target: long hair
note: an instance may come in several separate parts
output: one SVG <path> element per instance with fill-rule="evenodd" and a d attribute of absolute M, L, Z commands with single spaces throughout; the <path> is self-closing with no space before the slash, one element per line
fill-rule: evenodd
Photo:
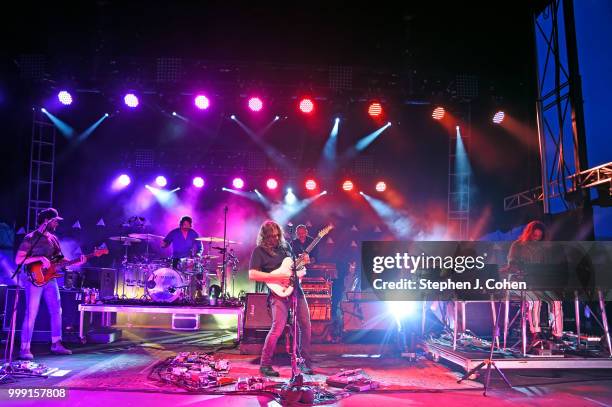
<path fill-rule="evenodd" d="M 256 244 L 261 247 L 267 252 L 272 255 L 274 255 L 276 251 L 277 247 L 273 247 L 271 244 L 270 239 L 276 231 L 279 235 L 279 243 L 278 247 L 286 248 L 286 243 L 282 229 L 279 224 L 271 220 L 266 220 L 261 226 L 257 237 Z"/>
<path fill-rule="evenodd" d="M 544 223 L 540 221 L 530 221 L 525 227 L 519 238 L 517 240 L 520 242 L 524 242 L 528 241 L 535 230 L 539 229 L 542 233 L 542 240 L 545 240 L 546 236 L 546 227 Z"/>

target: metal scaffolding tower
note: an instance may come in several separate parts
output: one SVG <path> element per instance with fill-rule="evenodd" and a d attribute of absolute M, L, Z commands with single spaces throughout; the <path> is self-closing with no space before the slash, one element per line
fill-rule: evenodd
<path fill-rule="evenodd" d="M 54 178 L 55 164 L 56 128 L 39 109 L 35 109 L 33 113 L 31 146 L 29 180 L 28 203 L 28 210 L 26 227 L 28 232 L 32 230 L 36 225 L 36 216 L 41 209 L 47 208 L 53 205 Z"/>

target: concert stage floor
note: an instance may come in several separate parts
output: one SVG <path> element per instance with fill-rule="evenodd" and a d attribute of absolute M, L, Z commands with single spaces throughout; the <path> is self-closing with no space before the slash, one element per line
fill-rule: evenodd
<path fill-rule="evenodd" d="M 230 375 L 236 377 L 258 375 L 259 354 L 241 354 L 233 343 L 235 331 L 203 331 L 195 333 L 178 333 L 173 331 L 125 329 L 122 341 L 106 345 L 87 345 L 74 348 L 75 354 L 71 356 L 52 356 L 35 347 L 36 361 L 65 371 L 63 376 L 44 379 L 22 379 L 12 384 L 1 385 L 5 401 L 8 387 L 65 387 L 69 389 L 69 398 L 65 400 L 10 400 L 6 405 L 24 406 L 29 405 L 88 407 L 105 406 L 184 406 L 198 404 L 217 406 L 280 405 L 268 396 L 222 395 L 191 394 L 173 385 L 162 383 L 150 376 L 155 365 L 180 351 L 206 351 L 226 347 L 217 351 L 217 357 L 228 359 L 231 364 Z M 327 376 L 338 372 L 340 368 L 349 369 L 361 368 L 382 385 L 379 390 L 351 395 L 335 404 L 345 406 L 358 406 L 370 403 L 419 406 L 434 403 L 451 403 L 455 406 L 473 406 L 477 403 L 504 406 L 548 405 L 563 406 L 607 406 L 612 398 L 612 370 L 582 371 L 575 370 L 566 372 L 545 370 L 515 371 L 507 372 L 515 388 L 509 389 L 494 374 L 491 388 L 485 400 L 482 395 L 482 384 L 477 381 L 456 382 L 462 373 L 447 366 L 421 358 L 415 363 L 391 354 L 370 354 L 359 350 L 373 350 L 360 345 L 318 345 L 315 354 L 315 375 L 307 376 L 307 380 L 324 382 Z M 274 361 L 281 373 L 280 381 L 290 378 L 289 358 L 280 356 Z"/>

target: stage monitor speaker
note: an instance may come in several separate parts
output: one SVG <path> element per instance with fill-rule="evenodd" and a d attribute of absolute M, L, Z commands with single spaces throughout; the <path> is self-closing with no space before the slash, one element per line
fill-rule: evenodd
<path fill-rule="evenodd" d="M 269 330 L 271 326 L 272 320 L 271 313 L 268 306 L 268 294 L 256 293 L 249 293 L 246 297 L 245 311 L 244 330 Z"/>
<path fill-rule="evenodd" d="M 62 329 L 64 340 L 69 342 L 74 340 L 78 337 L 79 327 L 79 317 L 78 306 L 81 302 L 82 298 L 82 292 L 78 290 L 66 290 L 60 289 L 60 294 L 62 310 Z M 32 342 L 47 342 L 51 340 L 50 321 L 49 312 L 44 298 L 41 298 L 41 302 L 35 323 Z M 10 329 L 10 324 L 14 302 L 16 287 L 8 287 L 7 294 L 5 300 L 5 315 L 3 323 L 3 330 L 7 333 Z M 17 308 L 16 327 L 16 337 L 19 338 L 24 318 L 25 310 L 25 292 L 23 288 L 19 288 L 19 299 Z"/>

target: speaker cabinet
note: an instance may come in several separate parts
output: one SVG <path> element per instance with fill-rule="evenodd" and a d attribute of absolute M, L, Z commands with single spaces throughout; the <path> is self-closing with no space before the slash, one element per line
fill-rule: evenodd
<path fill-rule="evenodd" d="M 268 306 L 268 294 L 256 293 L 249 293 L 246 297 L 244 329 L 247 330 L 269 330 L 272 322 L 272 318 L 270 310 Z"/>

